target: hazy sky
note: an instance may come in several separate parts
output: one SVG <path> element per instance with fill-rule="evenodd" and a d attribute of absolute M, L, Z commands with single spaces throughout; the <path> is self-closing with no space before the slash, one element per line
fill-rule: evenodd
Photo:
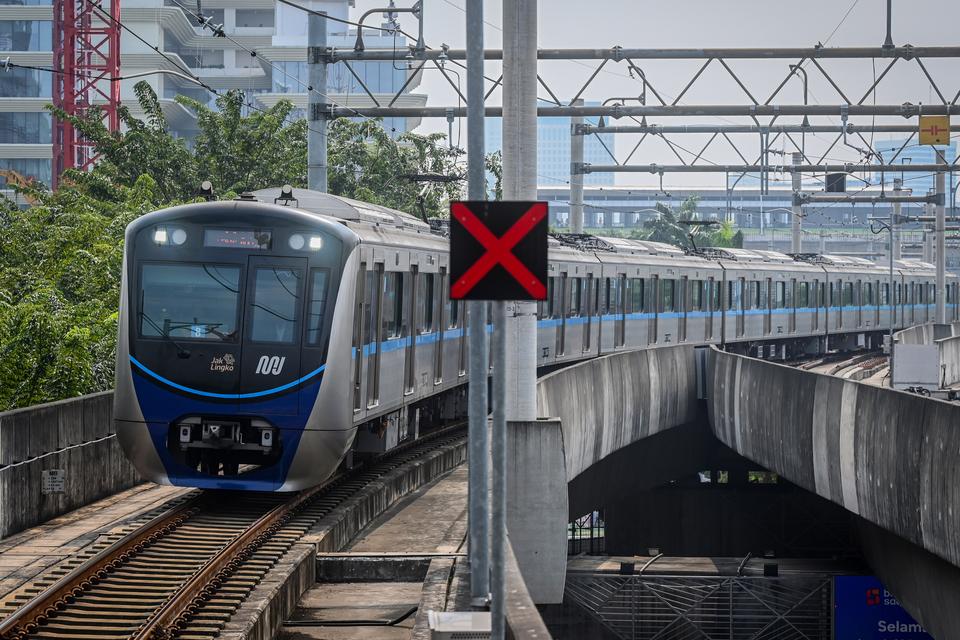
<path fill-rule="evenodd" d="M 885 34 L 885 0 L 796 0 L 787 3 L 768 0 L 599 0 L 591 3 L 568 0 L 541 0 L 539 6 L 538 45 L 551 48 L 620 46 L 639 48 L 734 47 L 805 47 L 821 42 L 828 46 L 874 46 L 882 44 Z M 956 0 L 894 0 L 893 41 L 899 45 L 960 45 L 960 3 Z M 924 103 L 939 101 L 916 62 L 899 61 L 880 84 L 876 97 L 877 104 Z M 465 46 L 463 0 L 425 0 L 425 38 L 430 47 L 446 43 L 457 49 Z M 746 104 L 750 100 L 716 61 L 684 97 L 683 104 Z M 826 60 L 822 64 L 851 99 L 858 102 L 889 60 L 868 61 Z M 758 100 L 764 102 L 788 71 L 789 61 L 734 61 L 729 62 Z M 675 97 L 700 65 L 701 61 L 647 61 L 641 64 L 652 85 L 665 97 Z M 596 62 L 553 61 L 541 63 L 540 72 L 561 100 L 571 98 L 590 74 Z M 638 96 L 641 83 L 629 77 L 625 64 L 610 62 L 584 94 L 584 99 L 600 101 L 611 96 Z M 960 88 L 960 60 L 930 59 L 924 63 L 949 101 Z M 456 104 L 456 96 L 437 71 L 427 72 L 417 92 L 428 93 L 431 106 Z M 661 139 L 647 139 L 631 163 L 677 163 L 676 158 Z M 811 104 L 837 104 L 844 102 L 816 70 L 808 64 Z M 486 1 L 486 47 L 501 47 L 502 2 Z M 802 83 L 794 77 L 775 101 L 783 104 L 802 104 Z M 722 174 L 667 177 L 676 184 L 723 184 Z M 719 144 L 710 148 L 704 156 L 717 163 L 740 162 L 732 150 Z M 696 153 L 708 138 L 690 134 L 670 139 Z M 833 137 L 828 135 L 807 137 L 808 154 L 824 151 Z M 660 119 L 650 121 L 656 124 L 706 124 L 722 122 L 713 118 Z M 653 178 L 645 174 L 620 174 L 617 184 L 654 184 Z M 637 141 L 637 136 L 622 135 L 617 138 L 617 155 L 622 159 Z M 840 161 L 857 161 L 858 152 L 837 148 L 827 157 Z M 383 0 L 357 0 L 352 16 L 384 4 Z M 418 131 L 446 131 L 445 121 L 425 121 Z M 754 136 L 740 136 L 743 149 L 756 152 L 760 141 Z M 416 21 L 402 14 L 401 23 L 406 31 L 415 32 Z M 499 64 L 489 62 L 487 75 L 499 75 Z M 491 98 L 488 104 L 500 104 L 499 90 Z M 902 119 L 880 119 L 876 122 L 903 123 Z M 800 122 L 782 117 L 777 123 Z M 398 0 L 398 6 L 406 6 L 410 0 Z M 784 150 L 793 151 L 788 141 Z"/>

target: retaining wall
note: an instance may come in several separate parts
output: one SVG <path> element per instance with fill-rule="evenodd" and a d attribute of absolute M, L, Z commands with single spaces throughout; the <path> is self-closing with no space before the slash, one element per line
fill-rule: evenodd
<path fill-rule="evenodd" d="M 950 403 L 714 350 L 711 354 L 709 412 L 715 435 L 737 452 L 809 490 L 835 502 L 868 521 L 960 567 L 960 459 L 960 406 Z"/>
<path fill-rule="evenodd" d="M 142 482 L 132 465 L 125 458 L 115 436 L 112 415 L 112 391 L 0 413 L 0 539 Z M 56 486 L 47 486 L 53 492 L 45 492 L 43 487 L 44 471 L 62 471 L 62 491 Z"/>
<path fill-rule="evenodd" d="M 578 364 L 545 376 L 538 381 L 538 414 L 543 417 L 559 418 L 561 422 L 567 481 L 571 481 L 588 468 L 619 449 L 650 435 L 694 421 L 697 415 L 697 367 L 694 348 L 691 344 L 615 353 Z"/>

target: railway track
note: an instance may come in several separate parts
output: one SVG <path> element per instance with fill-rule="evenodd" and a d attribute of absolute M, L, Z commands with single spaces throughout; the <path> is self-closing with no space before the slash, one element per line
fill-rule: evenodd
<path fill-rule="evenodd" d="M 362 467 L 341 474 L 322 485 L 293 495 L 260 494 L 207 491 L 195 493 L 138 527 L 83 557 L 39 586 L 19 592 L 13 611 L 0 621 L 1 640 L 25 640 L 29 638 L 91 640 L 113 639 L 160 640 L 204 640 L 215 637 L 272 566 L 302 537 L 327 514 L 357 492 L 390 471 L 439 448 L 465 439 L 465 427 L 459 423 L 403 446 Z"/>

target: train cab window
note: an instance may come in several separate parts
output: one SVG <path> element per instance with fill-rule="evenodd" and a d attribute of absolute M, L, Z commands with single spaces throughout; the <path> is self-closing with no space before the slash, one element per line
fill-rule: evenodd
<path fill-rule="evenodd" d="M 396 272 L 390 272 L 385 274 L 383 281 L 382 314 L 385 339 L 395 338 L 401 335 L 403 323 L 403 314 L 404 290 L 403 274 Z"/>
<path fill-rule="evenodd" d="M 146 264 L 141 266 L 138 321 L 140 337 L 168 337 L 233 342 L 237 341 L 237 324 L 240 272 L 240 266 L 204 264 Z"/>
<path fill-rule="evenodd" d="M 300 297 L 302 273 L 299 269 L 284 267 L 257 267 L 254 273 L 255 288 L 252 303 L 252 326 L 250 330 L 250 339 L 256 342 L 291 344 L 298 341 L 297 325 L 298 303 Z"/>
<path fill-rule="evenodd" d="M 810 304 L 809 283 L 805 282 L 798 283 L 796 306 L 799 308 L 807 308 Z"/>
<path fill-rule="evenodd" d="M 328 269 L 314 269 L 310 270 L 310 296 L 308 305 L 307 324 L 307 344 L 312 345 L 317 345 L 321 343 L 324 324 L 327 297 L 329 274 Z"/>
<path fill-rule="evenodd" d="M 661 312 L 673 312 L 675 309 L 675 285 L 676 281 L 671 279 L 663 279 L 660 284 L 661 290 Z"/>

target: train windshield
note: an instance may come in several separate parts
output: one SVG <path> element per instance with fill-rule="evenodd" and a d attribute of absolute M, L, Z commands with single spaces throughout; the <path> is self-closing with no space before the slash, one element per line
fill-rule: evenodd
<path fill-rule="evenodd" d="M 142 337 L 164 337 L 236 342 L 238 338 L 237 326 L 240 274 L 240 266 L 208 264 L 171 264 L 147 263 L 142 265 L 138 326 Z"/>

